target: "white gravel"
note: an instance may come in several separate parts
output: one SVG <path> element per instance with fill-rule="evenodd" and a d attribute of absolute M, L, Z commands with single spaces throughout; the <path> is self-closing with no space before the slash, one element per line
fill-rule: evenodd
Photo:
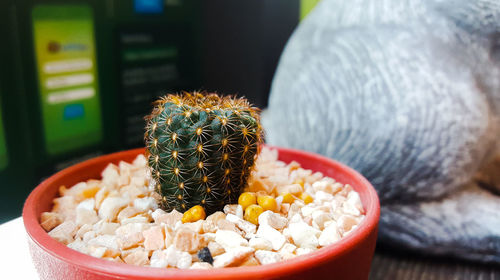
<path fill-rule="evenodd" d="M 102 179 L 78 183 L 70 188 L 60 187 L 60 197 L 54 199 L 53 211 L 42 214 L 41 224 L 53 238 L 80 252 L 104 259 L 136 265 L 167 268 L 172 267 L 184 269 L 205 269 L 215 267 L 262 265 L 274 263 L 312 252 L 337 242 L 355 230 L 364 217 L 364 211 L 359 195 L 352 188 L 322 174 L 301 168 L 297 162 L 286 164 L 277 160 L 277 151 L 264 148 L 259 156 L 245 191 L 253 192 L 257 195 L 272 195 L 276 200 L 279 208 L 274 211 L 265 211 L 258 218 L 258 226 L 244 219 L 244 211 L 241 205 L 226 205 L 223 212 L 217 212 L 203 220 L 185 224 L 181 222 L 182 214 L 174 210 L 168 213 L 158 208 L 157 200 L 158 196 L 150 186 L 145 157 L 141 154 L 131 163 L 122 162 L 117 165 L 109 164 L 102 172 Z M 208 246 L 214 260 L 212 264 L 200 261 L 196 251 Z M 299 199 L 303 191 L 315 199 L 308 205 Z M 295 199 L 292 203 L 283 203 L 283 192 L 291 193 Z"/>

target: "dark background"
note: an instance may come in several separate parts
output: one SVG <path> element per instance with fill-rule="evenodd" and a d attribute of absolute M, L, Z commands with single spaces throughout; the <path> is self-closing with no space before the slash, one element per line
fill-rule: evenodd
<path fill-rule="evenodd" d="M 299 21 L 300 0 L 217 0 L 207 1 L 185 0 L 163 0 L 163 10 L 159 13 L 138 13 L 134 8 L 134 0 L 45 0 L 0 0 L 0 33 L 3 39 L 0 45 L 0 89 L 1 111 L 4 128 L 8 164 L 0 173 L 0 223 L 21 215 L 22 204 L 29 193 L 39 182 L 56 171 L 83 160 L 110 152 L 142 146 L 144 116 L 149 113 L 152 101 L 162 94 L 183 91 L 202 90 L 245 96 L 255 105 L 262 108 L 266 107 L 271 81 L 283 47 Z M 98 89 L 101 105 L 103 138 L 99 143 L 81 147 L 56 156 L 50 154 L 46 151 L 42 126 L 36 57 L 34 48 L 32 10 L 35 5 L 83 5 L 91 7 L 93 14 L 97 67 Z M 165 45 L 178 49 L 178 55 L 172 58 L 149 61 L 127 62 L 122 57 L 123 52 L 132 49 L 147 49 Z M 149 38 L 147 43 L 128 40 L 136 35 Z"/>

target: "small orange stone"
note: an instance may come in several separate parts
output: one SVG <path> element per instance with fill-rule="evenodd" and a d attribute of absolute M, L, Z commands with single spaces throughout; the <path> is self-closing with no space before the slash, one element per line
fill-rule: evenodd
<path fill-rule="evenodd" d="M 183 223 L 188 223 L 195 222 L 199 220 L 204 219 L 206 218 L 206 214 L 204 209 L 202 206 L 198 205 L 196 205 L 191 208 L 184 213 L 182 220 Z"/>
<path fill-rule="evenodd" d="M 244 212 L 244 219 L 256 225 L 258 225 L 258 218 L 264 211 L 264 209 L 260 206 L 254 204 L 247 207 Z"/>
<path fill-rule="evenodd" d="M 238 200 L 238 204 L 242 206 L 243 210 L 244 210 L 249 206 L 257 203 L 257 199 L 254 193 L 249 192 L 245 192 L 240 195 Z"/>
<path fill-rule="evenodd" d="M 257 199 L 258 204 L 264 209 L 264 211 L 270 210 L 271 211 L 276 211 L 277 209 L 277 203 L 273 196 L 266 195 L 262 195 L 264 196 L 259 196 Z"/>

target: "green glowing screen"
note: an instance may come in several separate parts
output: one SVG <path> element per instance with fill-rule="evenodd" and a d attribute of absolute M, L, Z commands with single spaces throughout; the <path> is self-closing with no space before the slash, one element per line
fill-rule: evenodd
<path fill-rule="evenodd" d="M 62 5 L 38 5 L 33 8 L 32 13 L 34 44 L 38 74 L 38 81 L 45 145 L 47 152 L 52 155 L 63 153 L 100 142 L 102 137 L 101 116 L 97 76 L 93 15 L 90 7 L 83 5 Z"/>

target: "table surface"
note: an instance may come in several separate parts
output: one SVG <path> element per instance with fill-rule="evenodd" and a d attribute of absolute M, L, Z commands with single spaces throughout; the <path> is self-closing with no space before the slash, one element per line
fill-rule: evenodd
<path fill-rule="evenodd" d="M 406 252 L 395 252 L 391 250 L 381 248 L 377 248 L 372 264 L 370 280 L 394 279 L 415 280 L 500 280 L 500 266 L 474 263 L 445 258 L 440 258 L 410 254 Z"/>
<path fill-rule="evenodd" d="M 396 253 L 378 248 L 373 260 L 370 280 L 387 279 L 424 280 L 446 280 L 450 279 L 457 280 L 500 280 L 500 267 L 489 265 L 476 264 L 443 259 L 439 259 L 420 256 L 415 256 L 402 253 Z M 26 240 L 27 236 L 21 218 L 20 217 L 0 225 L 0 245 L 2 249 L 0 256 L 0 262 L 2 269 L 2 279 L 22 279 L 25 280 L 38 279 L 37 273 L 31 261 Z"/>
<path fill-rule="evenodd" d="M 24 279 L 29 280 L 34 279 L 38 279 L 37 273 L 31 261 L 31 258 L 28 250 L 27 235 L 24 229 L 22 218 L 17 218 L 15 219 L 0 225 L 0 248 L 2 249 L 0 252 L 0 264 L 2 268 L 2 279 Z"/>

